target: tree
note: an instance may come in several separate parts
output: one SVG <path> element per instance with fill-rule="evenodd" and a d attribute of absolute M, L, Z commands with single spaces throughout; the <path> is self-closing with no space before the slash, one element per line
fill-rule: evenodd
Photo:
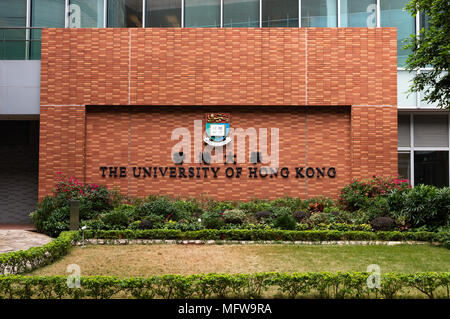
<path fill-rule="evenodd" d="M 407 4 L 406 9 L 415 17 L 418 12 L 425 14 L 429 19 L 429 27 L 421 29 L 419 35 L 413 35 L 409 38 L 405 48 L 410 48 L 412 52 L 407 59 L 406 63 L 406 67 L 410 72 L 419 68 L 433 68 L 433 70 L 417 73 L 410 88 L 409 92 L 421 92 L 423 95 L 422 99 L 430 103 L 437 103 L 440 108 L 450 109 L 450 75 L 448 71 L 450 68 L 450 0 L 413 0 Z"/>

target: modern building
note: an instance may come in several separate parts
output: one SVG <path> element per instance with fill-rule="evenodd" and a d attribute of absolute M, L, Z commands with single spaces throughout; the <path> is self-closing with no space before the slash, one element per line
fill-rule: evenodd
<path fill-rule="evenodd" d="M 227 199 L 272 198 L 287 195 L 305 197 L 320 195 L 335 196 L 340 188 L 355 178 L 401 175 L 415 183 L 449 186 L 449 113 L 424 102 L 420 94 L 406 94 L 413 74 L 403 70 L 408 51 L 402 49 L 404 39 L 426 27 L 427 18 L 419 14 L 416 19 L 403 10 L 408 0 L 0 0 L 0 223 L 26 223 L 38 199 L 50 193 L 58 173 L 75 177 L 84 182 L 105 184 L 131 196 L 146 196 L 153 193 L 186 196 L 208 195 Z M 236 141 L 226 144 L 228 132 L 240 130 L 247 142 L 241 153 Z"/>

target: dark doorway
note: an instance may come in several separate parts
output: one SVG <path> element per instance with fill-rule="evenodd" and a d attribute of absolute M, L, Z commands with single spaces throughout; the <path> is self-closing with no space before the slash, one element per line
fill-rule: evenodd
<path fill-rule="evenodd" d="M 31 222 L 29 215 L 36 207 L 38 195 L 38 170 L 39 136 L 39 121 L 12 121 L 0 121 L 0 223 L 7 224 L 30 224 Z"/>

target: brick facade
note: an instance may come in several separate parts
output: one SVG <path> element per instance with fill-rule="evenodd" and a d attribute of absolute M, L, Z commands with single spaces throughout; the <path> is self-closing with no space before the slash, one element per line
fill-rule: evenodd
<path fill-rule="evenodd" d="M 335 196 L 340 188 L 353 179 L 374 175 L 397 175 L 396 40 L 396 28 L 339 28 L 153 29 L 45 29 L 42 35 L 40 163 L 39 168 L 39 198 L 51 192 L 57 171 L 81 180 L 115 186 L 123 193 L 135 196 L 145 196 L 153 193 L 187 196 L 205 194 L 228 199 L 247 199 L 252 197 L 309 196 L 322 195 Z M 129 170 L 126 178 L 102 178 L 99 166 L 172 166 L 170 150 L 176 142 L 169 139 L 173 127 L 192 127 L 194 120 L 203 119 L 206 112 L 231 112 L 231 127 L 280 128 L 280 167 L 289 167 L 291 175 L 295 166 L 336 167 L 337 175 L 333 178 L 251 178 L 244 174 L 239 179 L 220 176 L 216 178 L 134 178 Z M 245 170 L 252 164 L 240 164 Z M 215 164 L 223 171 L 227 166 Z"/>

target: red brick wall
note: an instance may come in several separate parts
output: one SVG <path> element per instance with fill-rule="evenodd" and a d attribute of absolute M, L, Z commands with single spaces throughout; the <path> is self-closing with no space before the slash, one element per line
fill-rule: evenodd
<path fill-rule="evenodd" d="M 247 163 L 232 165 L 214 164 L 204 166 L 220 167 L 217 178 L 212 178 L 210 173 L 208 178 L 181 178 L 160 177 L 133 178 L 131 171 L 126 178 L 101 178 L 100 166 L 115 167 L 152 166 L 173 167 L 171 148 L 178 141 L 171 141 L 172 130 L 179 127 L 185 127 L 194 132 L 194 119 L 202 120 L 206 112 L 211 111 L 211 107 L 164 107 L 151 107 L 89 108 L 87 113 L 86 132 L 86 180 L 101 184 L 107 182 L 110 186 L 117 187 L 124 194 L 143 196 L 157 194 L 196 196 L 201 193 L 235 200 L 243 198 L 275 198 L 283 195 L 304 197 L 319 194 L 332 196 L 351 179 L 351 173 L 349 169 L 351 160 L 350 141 L 350 107 L 306 107 L 299 109 L 295 107 L 280 107 L 275 110 L 269 107 L 221 107 L 232 114 L 231 125 L 236 128 L 279 128 L 279 159 L 280 167 L 288 167 L 290 171 L 289 178 L 275 177 L 265 177 L 249 178 L 248 167 L 256 167 L 248 163 L 249 153 L 247 148 L 245 155 Z M 307 178 L 295 177 L 295 167 L 335 167 L 337 172 L 336 178 L 322 177 Z M 225 178 L 225 167 L 243 167 L 241 178 Z M 199 164 L 182 164 L 184 168 L 203 166 Z M 196 156 L 193 145 L 191 145 L 191 155 Z M 268 140 L 272 138 L 269 129 Z"/>
<path fill-rule="evenodd" d="M 48 194 L 53 185 L 56 170 L 89 182 L 102 182 L 118 186 L 125 193 L 144 196 L 151 192 L 182 195 L 197 195 L 228 186 L 234 189 L 224 193 L 227 198 L 294 196 L 333 195 L 352 178 L 397 174 L 396 45 L 396 28 L 338 28 L 200 29 L 46 29 L 42 35 L 41 90 L 41 132 L 39 197 Z M 232 126 L 280 127 L 280 165 L 290 167 L 308 165 L 327 166 L 333 164 L 338 170 L 338 178 L 331 180 L 310 180 L 299 183 L 294 179 L 266 181 L 208 179 L 179 183 L 165 179 L 150 182 L 127 179 L 99 179 L 98 165 L 166 165 L 171 146 L 166 137 L 177 124 L 192 125 L 194 118 L 202 119 L 204 113 L 212 110 L 232 112 Z M 94 109 L 101 105 L 130 106 L 122 109 Z"/>
<path fill-rule="evenodd" d="M 77 106 L 41 106 L 40 126 L 39 165 L 39 199 L 50 192 L 54 186 L 57 172 L 60 172 L 68 176 L 74 176 L 81 180 L 84 180 L 85 154 L 85 108 Z"/>

